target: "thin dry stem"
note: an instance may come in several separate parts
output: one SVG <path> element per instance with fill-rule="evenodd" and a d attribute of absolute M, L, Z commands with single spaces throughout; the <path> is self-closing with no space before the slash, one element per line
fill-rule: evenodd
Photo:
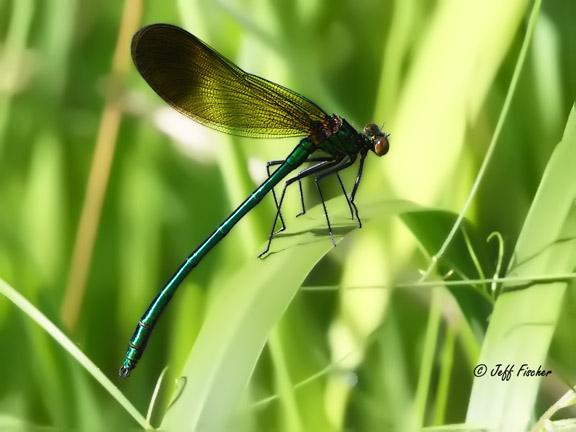
<path fill-rule="evenodd" d="M 111 85 L 106 96 L 106 102 L 100 124 L 90 171 L 85 198 L 82 209 L 72 257 L 66 292 L 61 308 L 60 313 L 63 324 L 71 332 L 75 332 L 85 293 L 85 289 L 97 232 L 101 216 L 102 207 L 106 192 L 112 163 L 114 156 L 118 132 L 122 117 L 122 111 L 119 99 L 117 95 L 117 85 Z M 114 54 L 111 72 L 112 83 L 122 83 L 129 70 L 129 49 L 131 36 L 137 29 L 140 19 L 142 7 L 142 0 L 126 0 Z"/>

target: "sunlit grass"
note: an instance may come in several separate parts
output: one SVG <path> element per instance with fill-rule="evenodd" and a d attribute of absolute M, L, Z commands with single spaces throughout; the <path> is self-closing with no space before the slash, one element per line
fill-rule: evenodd
<path fill-rule="evenodd" d="M 575 86 L 572 1 L 545 2 L 521 0 L 476 2 L 352 2 L 194 1 L 144 2 L 141 18 L 137 11 L 140 1 L 114 2 L 62 1 L 46 5 L 27 0 L 0 0 L 0 279 L 0 329 L 0 426 L 22 431 L 34 425 L 76 430 L 147 427 L 147 422 L 177 430 L 224 426 L 240 431 L 465 430 L 488 424 L 506 431 L 517 425 L 567 424 L 573 397 L 566 384 L 574 382 L 573 202 L 574 113 L 567 123 Z M 366 227 L 344 232 L 336 249 L 330 245 L 313 190 L 304 184 L 310 219 L 295 218 L 299 205 L 295 191 L 289 197 L 286 218 L 290 234 L 273 241 L 274 254 L 262 262 L 255 260 L 273 217 L 273 203 L 267 199 L 220 244 L 186 280 L 158 327 L 141 362 L 130 379 L 122 382 L 115 375 L 133 327 L 154 293 L 189 252 L 256 186 L 249 164 L 284 157 L 298 140 L 253 140 L 233 138 L 175 121 L 130 65 L 127 37 L 118 37 L 127 23 L 171 22 L 182 25 L 247 70 L 299 91 L 328 111 L 345 115 L 357 128 L 374 121 L 391 133 L 391 153 L 384 159 L 369 158 L 358 202 Z M 472 377 L 477 362 L 540 363 L 554 371 L 551 378 L 505 382 Z M 109 172 L 93 155 L 111 104 L 118 122 L 106 139 L 116 146 L 109 154 Z M 93 207 L 83 205 L 90 197 L 91 165 L 108 181 Z M 66 280 L 84 270 L 85 290 L 71 309 Z M 344 200 L 331 185 L 330 214 L 349 225 Z M 82 218 L 92 220 L 93 240 L 79 234 Z M 75 246 L 87 249 L 88 260 L 73 259 Z"/>

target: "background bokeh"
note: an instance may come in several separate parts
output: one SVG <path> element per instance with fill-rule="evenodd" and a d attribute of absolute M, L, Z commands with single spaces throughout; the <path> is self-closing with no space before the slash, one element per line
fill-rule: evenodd
<path fill-rule="evenodd" d="M 285 157 L 298 140 L 257 140 L 225 136 L 187 120 L 167 108 L 138 75 L 130 60 L 130 37 L 143 23 L 168 22 L 183 26 L 248 71 L 290 87 L 360 128 L 369 121 L 381 124 L 391 135 L 391 153 L 383 159 L 369 158 L 358 200 L 359 209 L 383 202 L 410 201 L 429 210 L 399 217 L 371 218 L 366 227 L 353 233 L 314 267 L 303 286 L 327 288 L 299 292 L 276 327 L 256 366 L 234 424 L 235 430 L 412 430 L 420 427 L 465 422 L 475 367 L 494 300 L 484 283 L 471 294 L 423 285 L 393 289 L 393 285 L 416 281 L 444 239 L 466 199 L 493 136 L 527 30 L 531 1 L 338 1 L 204 0 L 170 1 L 0 0 L 0 278 L 16 289 L 68 335 L 144 414 L 162 369 L 170 365 L 151 421 L 158 425 L 217 288 L 259 254 L 274 213 L 272 199 L 265 200 L 189 276 L 157 328 L 143 359 L 131 379 L 122 382 L 115 376 L 134 325 L 156 291 L 188 253 L 263 180 L 265 161 Z M 510 109 L 465 224 L 467 236 L 459 235 L 435 276 L 459 280 L 492 277 L 499 261 L 497 242 L 485 240 L 492 231 L 501 233 L 504 264 L 510 259 L 552 150 L 561 139 L 576 91 L 576 3 L 571 0 L 543 1 Z M 0 425 L 18 430 L 34 425 L 52 428 L 123 430 L 139 427 L 125 409 L 48 335 L 10 302 L 0 296 Z M 527 415 L 536 419 L 575 382 L 576 346 L 572 332 L 576 315 L 572 287 L 567 293 L 546 366 L 555 370 L 552 378 L 543 380 L 536 405 Z M 294 191 L 284 211 L 290 228 L 298 209 L 298 197 Z M 304 184 L 308 206 L 319 203 L 310 184 Z M 337 184 L 329 184 L 330 196 L 338 197 Z M 343 176 L 350 186 L 355 173 Z"/>

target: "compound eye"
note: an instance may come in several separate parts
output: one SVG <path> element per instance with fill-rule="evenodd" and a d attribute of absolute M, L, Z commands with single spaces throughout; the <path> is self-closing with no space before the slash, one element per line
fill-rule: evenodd
<path fill-rule="evenodd" d="M 379 156 L 382 156 L 386 154 L 389 150 L 389 143 L 388 139 L 386 135 L 383 135 L 376 138 L 375 137 L 374 144 L 374 153 Z"/>

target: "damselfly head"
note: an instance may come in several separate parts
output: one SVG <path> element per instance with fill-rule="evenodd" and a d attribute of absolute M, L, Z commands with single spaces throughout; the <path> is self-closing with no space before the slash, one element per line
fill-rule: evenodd
<path fill-rule="evenodd" d="M 368 124 L 364 127 L 363 132 L 370 142 L 372 146 L 371 150 L 378 156 L 382 156 L 386 154 L 389 150 L 389 139 L 388 141 L 389 134 L 382 132 L 380 128 L 375 124 Z"/>

